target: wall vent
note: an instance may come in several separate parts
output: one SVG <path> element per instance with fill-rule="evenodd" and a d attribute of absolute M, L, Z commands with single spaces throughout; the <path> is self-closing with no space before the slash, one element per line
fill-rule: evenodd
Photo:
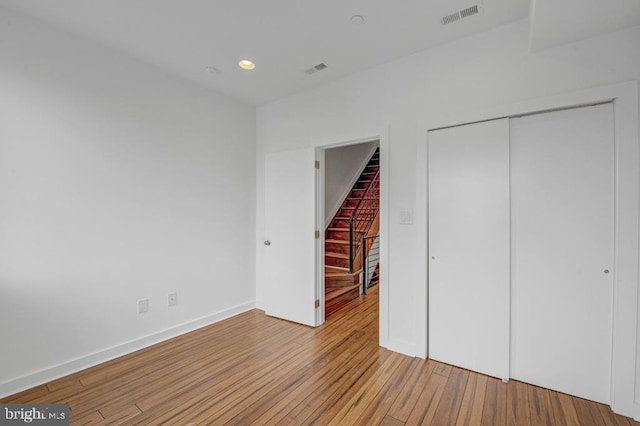
<path fill-rule="evenodd" d="M 452 23 L 469 17 L 477 14 L 481 11 L 478 5 L 474 5 L 443 17 L 441 20 L 441 25 L 447 25 Z"/>
<path fill-rule="evenodd" d="M 305 71 L 306 74 L 310 75 L 328 68 L 328 66 L 327 65 L 323 63 L 320 63 L 306 70 Z"/>

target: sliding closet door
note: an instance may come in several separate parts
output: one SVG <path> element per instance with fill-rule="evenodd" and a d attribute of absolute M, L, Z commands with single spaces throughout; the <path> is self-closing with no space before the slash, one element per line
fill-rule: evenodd
<path fill-rule="evenodd" d="M 428 136 L 429 236 L 429 358 L 505 379 L 509 377 L 509 129 L 508 120 L 503 119 L 430 132 Z"/>
<path fill-rule="evenodd" d="M 614 179 L 613 104 L 596 106 L 523 117 L 511 120 L 512 250 L 512 297 L 511 378 L 604 403 L 609 403 L 612 336 L 613 250 Z"/>

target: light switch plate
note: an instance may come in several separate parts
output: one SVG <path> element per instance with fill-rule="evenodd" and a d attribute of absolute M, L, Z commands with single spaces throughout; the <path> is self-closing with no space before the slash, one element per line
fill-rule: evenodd
<path fill-rule="evenodd" d="M 137 302 L 137 308 L 138 314 L 140 314 L 145 313 L 149 311 L 149 299 L 139 299 Z"/>
<path fill-rule="evenodd" d="M 410 211 L 401 211 L 400 214 L 400 224 L 405 225 L 411 225 L 413 222 L 412 212 Z"/>

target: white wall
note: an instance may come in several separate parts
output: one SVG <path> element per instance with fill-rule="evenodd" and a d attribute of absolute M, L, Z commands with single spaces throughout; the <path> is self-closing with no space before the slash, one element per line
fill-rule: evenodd
<path fill-rule="evenodd" d="M 253 249 L 255 245 L 255 111 L 92 42 L 88 42 L 5 10 L 0 12 L 0 247 L 0 396 L 254 306 L 255 294 Z M 139 316 L 136 311 L 137 298 L 150 298 L 150 312 Z M 167 292 L 178 291 L 178 306 L 166 307 Z"/>
<path fill-rule="evenodd" d="M 640 79 L 640 26 L 537 53 L 528 53 L 528 21 L 520 21 L 479 35 L 425 51 L 360 73 L 331 84 L 266 105 L 257 110 L 257 236 L 262 237 L 264 226 L 263 162 L 265 153 L 310 146 L 320 146 L 382 134 L 381 148 L 383 157 L 388 155 L 388 215 L 382 218 L 381 231 L 387 226 L 389 234 L 384 244 L 388 244 L 387 282 L 381 282 L 381 344 L 413 354 L 421 354 L 425 320 L 422 315 L 425 299 L 425 259 L 413 257 L 424 235 L 416 232 L 416 226 L 399 225 L 400 212 L 416 210 L 416 156 L 426 137 L 423 133 L 426 123 L 451 122 L 472 113 L 575 90 L 620 82 Z M 257 277 L 257 300 L 262 298 L 263 284 L 261 280 L 263 263 L 260 247 L 256 245 Z"/>
<path fill-rule="evenodd" d="M 324 187 L 325 191 L 325 229 L 341 205 L 344 199 L 368 162 L 371 156 L 372 152 L 378 144 L 377 142 L 366 142 L 363 143 L 332 148 L 325 151 L 325 183 Z"/>

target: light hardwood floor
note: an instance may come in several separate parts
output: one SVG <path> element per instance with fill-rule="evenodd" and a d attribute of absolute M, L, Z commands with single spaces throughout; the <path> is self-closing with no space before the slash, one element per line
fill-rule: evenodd
<path fill-rule="evenodd" d="M 1 402 L 68 402 L 71 409 L 71 424 L 189 425 L 208 424 L 266 425 L 270 424 L 401 425 L 405 424 L 448 425 L 639 425 L 630 419 L 616 415 L 606 406 L 515 381 L 505 384 L 499 380 L 440 363 L 407 357 L 378 347 L 378 293 L 375 287 L 366 297 L 353 301 L 349 307 L 336 313 L 321 327 L 314 329 L 265 316 L 263 312 L 254 310 L 137 352 L 6 398 Z"/>

